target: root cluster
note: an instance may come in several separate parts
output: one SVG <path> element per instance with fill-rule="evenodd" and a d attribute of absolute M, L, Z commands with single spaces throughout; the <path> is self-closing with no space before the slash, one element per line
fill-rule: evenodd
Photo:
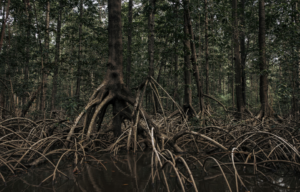
<path fill-rule="evenodd" d="M 149 115 L 143 110 L 141 101 L 147 84 L 156 89 L 155 82 L 148 80 L 140 88 L 135 99 L 123 97 L 123 108 L 116 113 L 107 123 L 106 129 L 102 128 L 96 131 L 95 127 L 103 122 L 103 115 L 107 106 L 118 97 L 111 92 L 102 92 L 102 95 L 96 92 L 85 109 L 73 123 L 63 120 L 46 119 L 35 122 L 26 118 L 13 118 L 0 122 L 0 176 L 4 183 L 7 175 L 14 174 L 19 170 L 25 171 L 30 167 L 46 162 L 53 166 L 53 173 L 40 184 L 50 179 L 54 182 L 58 174 L 67 176 L 59 168 L 60 163 L 68 157 L 74 160 L 74 171 L 78 170 L 77 166 L 90 158 L 95 159 L 93 154 L 103 152 L 111 152 L 116 154 L 121 150 L 129 150 L 138 151 L 153 150 L 153 159 L 165 176 L 164 169 L 167 164 L 173 168 L 180 183 L 181 189 L 185 191 L 185 182 L 191 183 L 197 192 L 197 188 L 190 167 L 197 164 L 198 168 L 205 170 L 205 165 L 208 160 L 213 160 L 220 169 L 228 184 L 223 168 L 230 171 L 235 175 L 237 185 L 244 185 L 238 174 L 237 167 L 242 166 L 252 166 L 254 174 L 262 174 L 265 170 L 286 168 L 299 172 L 300 158 L 300 140 L 299 123 L 287 118 L 280 123 L 274 120 L 268 119 L 263 121 L 253 118 L 242 121 L 236 121 L 229 115 L 224 118 L 206 117 L 206 126 L 200 126 L 199 122 L 192 124 L 178 105 L 177 114 L 162 110 L 161 114 Z M 121 113 L 122 124 L 119 136 L 114 130 L 114 118 Z M 51 157 L 59 155 L 59 162 L 53 162 Z M 79 124 L 80 118 L 85 118 L 83 123 Z M 183 153 L 185 158 L 177 154 L 178 152 Z M 179 162 L 184 168 L 178 169 Z"/>

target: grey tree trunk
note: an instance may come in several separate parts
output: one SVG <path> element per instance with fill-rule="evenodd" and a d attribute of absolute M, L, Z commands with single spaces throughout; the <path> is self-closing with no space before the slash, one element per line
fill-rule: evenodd
<path fill-rule="evenodd" d="M 30 57 L 30 44 L 31 22 L 32 18 L 31 5 L 30 6 L 29 1 L 26 1 L 25 4 L 26 9 L 27 21 L 26 32 L 27 30 L 26 39 L 27 42 L 25 48 L 26 56 L 26 60 L 24 70 L 24 79 L 25 87 L 24 85 L 25 90 L 28 90 L 28 81 L 29 71 L 28 69 Z M 27 94 L 26 96 L 25 93 L 22 97 L 22 105 L 24 106 L 26 103 Z"/>
<path fill-rule="evenodd" d="M 193 67 L 193 75 L 194 75 L 197 87 L 197 91 L 199 100 L 199 109 L 200 111 L 204 111 L 205 106 L 204 105 L 203 93 L 202 89 L 201 78 L 200 80 L 199 70 L 197 64 L 197 59 L 196 50 L 194 42 L 194 35 L 191 22 L 189 7 L 189 0 L 185 0 L 184 3 L 185 17 L 186 17 L 185 19 L 187 23 L 188 31 L 188 36 L 189 34 L 191 39 L 190 42 L 190 48 L 188 51 L 192 53 L 191 58 L 192 63 Z"/>
<path fill-rule="evenodd" d="M 207 0 L 203 1 L 205 2 L 205 58 L 206 74 L 206 94 L 209 95 L 209 64 L 208 60 L 209 61 L 208 44 L 208 2 Z"/>
<path fill-rule="evenodd" d="M 243 101 L 245 105 L 246 103 L 246 73 L 245 69 L 246 65 L 246 61 L 247 53 L 246 55 L 245 37 L 245 0 L 241 0 L 240 5 L 241 15 L 240 19 L 241 20 L 240 43 L 241 59 L 242 77 L 242 89 Z M 249 40 L 248 41 L 249 43 Z"/>
<path fill-rule="evenodd" d="M 258 118 L 263 118 L 273 116 L 273 111 L 271 107 L 269 106 L 268 91 L 268 74 L 267 69 L 268 71 L 268 66 L 266 62 L 266 51 L 265 36 L 266 32 L 265 21 L 265 11 L 264 4 L 265 6 L 264 0 L 259 0 L 259 51 L 260 71 L 260 96 L 261 110 L 258 116 Z"/>
<path fill-rule="evenodd" d="M 46 66 L 45 66 L 46 63 L 47 65 L 49 61 L 48 57 L 49 47 L 49 32 L 50 16 L 49 18 L 50 10 L 50 2 L 49 0 L 47 1 L 46 16 L 46 24 L 45 47 L 45 64 L 43 62 L 42 65 L 42 88 L 41 97 L 40 106 L 40 110 L 43 111 L 45 110 L 46 102 L 46 93 L 47 77 L 47 73 Z"/>
<path fill-rule="evenodd" d="M 148 45 L 149 63 L 149 76 L 155 77 L 154 76 L 154 31 L 155 9 L 156 0 L 149 0 L 150 8 L 148 20 L 148 27 L 149 31 L 148 40 Z"/>
<path fill-rule="evenodd" d="M 242 117 L 242 113 L 244 112 L 245 107 L 243 98 L 242 85 L 242 70 L 240 57 L 239 48 L 240 44 L 239 42 L 238 15 L 237 4 L 237 0 L 232 0 L 232 10 L 233 24 L 233 28 L 234 42 L 233 40 L 234 51 L 235 71 L 235 82 L 236 94 L 237 108 L 240 116 L 241 115 Z"/>
<path fill-rule="evenodd" d="M 56 97 L 57 91 L 58 71 L 59 67 L 60 45 L 61 31 L 61 27 L 62 11 L 61 2 L 59 2 L 60 5 L 59 10 L 59 14 L 57 20 L 57 25 L 56 42 L 55 58 L 53 82 L 52 93 L 51 106 L 51 110 L 55 110 Z"/>
<path fill-rule="evenodd" d="M 75 93 L 77 101 L 81 100 L 80 99 L 80 93 L 81 77 L 81 64 L 82 48 L 82 23 L 83 7 L 83 0 L 80 0 L 80 12 L 79 21 L 79 41 L 78 54 L 78 58 L 77 75 L 76 91 Z"/>
<path fill-rule="evenodd" d="M 129 88 L 130 86 L 130 81 L 131 67 L 132 53 L 131 49 L 132 39 L 132 28 L 133 30 L 132 23 L 132 8 L 133 4 L 132 0 L 129 0 L 129 4 L 128 17 L 128 43 L 127 52 L 128 50 L 127 58 L 127 62 L 126 79 L 126 83 Z"/>
<path fill-rule="evenodd" d="M 192 112 L 190 107 L 192 106 L 192 92 L 191 85 L 192 87 L 191 72 L 192 70 L 191 61 L 190 49 L 191 50 L 190 44 L 191 46 L 190 41 L 188 38 L 189 34 L 188 25 L 188 21 L 185 13 L 184 16 L 184 33 L 186 37 L 184 41 L 184 69 L 185 81 L 184 102 L 184 106 L 183 106 L 185 111 L 189 110 L 189 114 L 193 114 L 190 112 Z"/>

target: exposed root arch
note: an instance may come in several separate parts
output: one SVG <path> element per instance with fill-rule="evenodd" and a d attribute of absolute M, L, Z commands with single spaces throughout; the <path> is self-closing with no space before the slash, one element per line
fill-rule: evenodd
<path fill-rule="evenodd" d="M 96 119 L 100 112 L 103 108 L 106 105 L 112 100 L 114 99 L 115 95 L 116 94 L 110 93 L 109 93 L 107 97 L 105 97 L 101 103 L 97 106 L 90 122 L 90 124 L 88 121 L 87 124 L 84 125 L 87 126 L 88 124 L 89 123 L 89 125 L 87 133 L 87 139 L 89 139 L 94 126 L 95 126 Z M 89 115 L 90 114 L 86 114 L 86 120 Z"/>
<path fill-rule="evenodd" d="M 124 84 L 115 84 L 107 83 L 110 81 L 104 81 L 94 92 L 90 98 L 88 103 L 86 106 L 78 116 L 75 121 L 69 132 L 67 138 L 67 142 L 69 142 L 71 138 L 74 133 L 75 128 L 83 117 L 85 117 L 84 122 L 83 129 L 83 133 L 86 129 L 87 133 L 86 135 L 87 139 L 89 139 L 94 129 L 96 124 L 97 118 L 99 118 L 98 123 L 101 124 L 104 117 L 104 114 L 108 105 L 113 105 L 113 111 L 114 115 L 116 115 L 115 119 L 118 119 L 117 123 L 114 127 L 120 126 L 121 117 L 120 108 L 122 107 L 126 107 L 126 104 L 129 100 L 127 95 L 130 95 L 129 91 Z M 114 132 L 116 134 L 120 134 L 115 131 Z M 114 124 L 115 120 L 113 123 Z"/>
<path fill-rule="evenodd" d="M 211 138 L 197 132 L 191 131 L 182 131 L 173 136 L 172 140 L 169 142 L 171 142 L 173 146 L 177 148 L 178 147 L 176 143 L 177 140 L 181 137 L 188 134 L 198 136 L 203 138 L 209 141 L 218 147 L 225 151 L 228 151 L 228 148 L 227 148 L 218 142 L 213 139 L 211 139 Z"/>

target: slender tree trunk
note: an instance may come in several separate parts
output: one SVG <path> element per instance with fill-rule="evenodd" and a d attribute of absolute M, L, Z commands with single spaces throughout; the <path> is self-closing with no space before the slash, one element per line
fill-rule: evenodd
<path fill-rule="evenodd" d="M 204 0 L 205 4 L 205 58 L 206 74 L 206 94 L 209 95 L 209 64 L 208 59 L 209 61 L 208 45 L 208 1 L 206 0 Z"/>
<path fill-rule="evenodd" d="M 73 81 L 71 78 L 70 83 L 70 97 L 73 97 L 74 95 L 73 85 Z M 72 68 L 70 70 L 72 75 L 73 73 L 73 67 L 69 67 Z"/>
<path fill-rule="evenodd" d="M 155 42 L 154 35 L 154 28 L 155 12 L 155 8 L 156 0 L 149 0 L 149 7 L 150 7 L 148 19 L 148 54 L 149 66 L 149 70 L 148 75 L 154 77 L 154 40 Z M 158 103 L 156 98 L 154 95 L 154 93 L 152 93 L 154 105 L 153 112 L 156 113 L 158 106 L 154 103 Z"/>
<path fill-rule="evenodd" d="M 6 63 L 8 67 L 9 74 L 8 76 L 10 83 L 10 108 L 9 108 L 11 112 L 12 116 L 16 116 L 16 94 L 15 94 L 13 85 L 12 80 L 14 76 L 17 71 L 15 71 L 10 62 L 10 55 L 6 54 L 5 56 L 6 58 Z M 7 23 L 8 35 L 7 50 L 8 52 L 11 46 L 11 40 L 10 42 L 11 37 L 11 33 L 9 25 Z"/>
<path fill-rule="evenodd" d="M 220 68 L 219 75 L 219 93 L 221 96 L 222 92 L 222 67 L 220 63 L 220 67 L 219 70 Z"/>
<path fill-rule="evenodd" d="M 40 105 L 41 93 L 38 93 L 37 96 L 35 104 L 36 110 L 37 112 L 39 109 Z M 37 78 L 40 80 L 41 77 Z M 40 76 L 40 75 L 39 74 L 39 76 Z M 42 85 L 43 87 L 43 84 Z"/>
<path fill-rule="evenodd" d="M 42 88 L 41 92 L 43 91 L 44 85 L 43 78 L 42 76 L 43 72 L 44 60 L 43 45 L 42 47 L 40 32 L 38 20 L 37 12 L 34 1 L 33 3 L 34 12 L 35 14 L 36 26 L 38 37 L 38 42 L 40 50 L 41 60 L 41 74 L 38 74 L 41 76 L 38 78 L 42 84 Z M 37 95 L 36 104 L 36 110 L 39 110 L 42 97 L 42 93 L 41 93 Z M 39 79 L 40 77 L 42 79 Z"/>
<path fill-rule="evenodd" d="M 177 33 L 176 35 L 175 40 L 174 55 L 174 86 L 173 97 L 176 102 L 178 102 L 178 76 L 177 72 L 178 74 L 178 53 L 177 55 L 178 40 Z M 173 111 L 175 107 L 175 104 L 173 104 Z"/>
<path fill-rule="evenodd" d="M 180 102 L 178 100 L 178 67 L 179 63 L 178 56 L 178 48 L 177 50 L 178 44 L 178 33 L 176 30 L 174 34 L 175 38 L 174 51 L 174 57 L 173 55 L 174 61 L 174 86 L 173 97 L 176 102 Z M 175 15 L 179 14 L 178 13 L 179 1 L 176 1 L 175 4 Z M 175 108 L 175 102 L 173 105 L 173 111 Z"/>
<path fill-rule="evenodd" d="M 234 52 L 235 70 L 235 83 L 236 93 L 237 109 L 241 116 L 244 111 L 245 108 L 243 99 L 242 86 L 242 72 L 240 56 L 239 49 L 239 38 L 238 23 L 237 4 L 237 0 L 233 0 L 232 3 L 232 8 L 233 26 L 234 44 L 233 43 L 234 48 Z"/>
<path fill-rule="evenodd" d="M 4 108 L 5 104 L 4 106 L 4 95 L 2 90 L 1 89 L 0 98 L 0 120 L 2 120 L 3 116 L 3 112 L 2 112 Z"/>
<path fill-rule="evenodd" d="M 188 21 L 185 13 L 184 16 L 184 32 L 185 36 L 184 45 L 184 64 L 185 64 L 184 68 L 185 80 L 184 102 L 184 106 L 183 106 L 185 111 L 189 110 L 189 114 L 193 114 L 190 112 L 192 112 L 190 107 L 192 106 L 192 92 L 191 85 L 192 87 L 191 72 L 192 70 L 191 63 L 190 49 L 191 50 L 190 44 L 191 46 L 190 41 L 188 38 L 189 34 L 188 25 Z"/>
<path fill-rule="evenodd" d="M 197 91 L 199 100 L 199 109 L 200 111 L 204 111 L 204 105 L 203 94 L 200 76 L 199 74 L 199 70 L 197 65 L 197 61 L 196 50 L 194 42 L 194 35 L 191 22 L 189 7 L 189 0 L 185 0 L 184 3 L 185 17 L 186 23 L 187 21 L 188 33 L 186 34 L 190 35 L 191 38 L 190 43 L 190 48 L 188 51 L 190 52 L 191 50 L 192 55 L 191 59 L 193 67 L 193 75 L 194 75 L 197 87 Z"/>
<path fill-rule="evenodd" d="M 201 65 L 202 51 L 202 43 L 201 39 L 202 35 L 201 30 L 201 14 L 199 17 L 199 24 L 198 22 L 199 26 L 199 41 L 198 39 L 199 47 L 199 54 L 198 59 L 200 67 L 201 69 Z M 201 79 L 202 79 L 202 75 L 200 74 L 201 75 Z"/>
<path fill-rule="evenodd" d="M 6 22 L 8 18 L 9 14 L 10 6 L 10 0 L 8 0 L 8 2 L 6 8 L 6 14 L 5 19 L 3 19 L 1 31 L 0 44 L 0 53 L 1 53 L 3 42 L 5 34 Z M 3 15 L 4 17 L 4 13 L 3 11 Z"/>
<path fill-rule="evenodd" d="M 243 101 L 245 105 L 246 103 L 246 74 L 245 70 L 246 64 L 246 55 L 245 38 L 245 14 L 245 0 L 241 0 L 240 4 L 241 10 L 241 26 L 242 30 L 240 30 L 240 39 L 241 57 L 241 61 L 242 79 L 242 89 Z M 249 43 L 249 40 L 248 41 Z"/>
<path fill-rule="evenodd" d="M 46 92 L 47 76 L 47 72 L 45 64 L 49 62 L 48 54 L 49 50 L 49 32 L 50 16 L 49 18 L 50 10 L 50 2 L 49 0 L 47 1 L 46 16 L 46 27 L 45 44 L 45 63 L 44 65 L 42 62 L 42 92 L 40 106 L 40 110 L 43 111 L 45 110 L 46 102 Z"/>
<path fill-rule="evenodd" d="M 73 99 L 74 95 L 74 82 L 72 77 L 69 82 L 70 86 L 70 97 L 72 97 Z M 72 41 L 70 41 L 71 47 L 71 55 L 73 55 L 74 49 L 74 42 Z M 73 76 L 74 70 L 73 66 L 70 66 L 70 72 Z"/>
<path fill-rule="evenodd" d="M 160 83 L 161 73 L 162 75 L 162 70 L 166 63 L 165 58 L 163 58 L 162 57 L 161 62 L 158 75 L 157 78 L 156 82 L 157 81 L 159 83 Z"/>
<path fill-rule="evenodd" d="M 127 58 L 127 62 L 126 81 L 127 87 L 130 87 L 130 82 L 131 66 L 131 62 L 132 56 L 131 51 L 132 53 L 131 49 L 132 39 L 132 18 L 133 20 L 132 15 L 132 8 L 133 4 L 132 0 L 129 0 L 129 4 L 128 17 L 128 43 L 127 47 L 128 51 Z"/>
<path fill-rule="evenodd" d="M 80 8 L 79 25 L 79 39 L 78 56 L 78 61 L 77 76 L 76 93 L 75 93 L 77 101 L 81 100 L 80 99 L 80 93 L 81 77 L 81 64 L 82 48 L 82 44 L 81 46 L 82 40 L 82 23 L 83 7 L 83 0 L 80 0 Z"/>
<path fill-rule="evenodd" d="M 26 42 L 27 41 L 25 48 L 26 55 L 26 59 L 24 71 L 24 76 L 25 90 L 28 90 L 28 81 L 29 71 L 28 69 L 30 57 L 30 50 L 31 34 L 30 36 L 31 30 L 31 19 L 32 21 L 31 5 L 29 4 L 29 0 L 26 0 L 25 4 L 26 8 L 27 16 L 28 17 L 27 24 L 26 28 L 27 28 Z M 26 105 L 26 97 L 28 97 L 24 94 L 23 93 L 22 100 L 23 106 Z"/>
<path fill-rule="evenodd" d="M 292 75 L 293 79 L 292 84 L 293 89 L 292 100 L 292 108 L 291 112 L 294 116 L 296 119 L 296 114 L 298 114 L 299 110 L 299 106 L 298 101 L 299 103 L 298 94 L 299 94 L 298 90 L 299 86 L 298 87 L 297 82 L 299 82 L 299 67 L 300 61 L 299 63 L 299 59 L 300 58 L 296 59 L 294 66 L 292 69 Z M 294 17 L 293 15 L 293 20 L 295 24 L 295 26 L 298 26 L 299 23 L 298 18 L 299 15 L 297 14 L 296 13 Z M 298 12 L 298 4 L 296 1 L 293 7 L 293 12 Z M 294 52 L 294 49 L 292 49 L 294 54 L 296 55 L 299 54 L 300 54 L 300 50 L 299 46 L 296 45 L 296 52 L 295 54 Z"/>
<path fill-rule="evenodd" d="M 1 89 L 0 90 L 0 120 L 2 120 L 3 114 L 3 110 L 4 109 L 1 109 L 5 107 L 5 103 L 4 88 L 3 88 Z M 1 31 L 0 36 L 1 34 L 1 43 L 3 42 L 2 33 L 4 36 L 3 32 L 4 34 L 3 26 L 4 28 L 4 22 L 5 20 L 3 19 L 2 24 Z M 5 18 L 5 6 L 3 6 L 3 10 L 1 10 L 2 12 L 2 18 L 4 18 Z M 1 4 L 0 6 L 0 9 L 2 9 Z M 1 1 L 0 1 L 0 4 L 3 2 Z M 1 50 L 0 48 L 0 52 L 1 54 Z M 6 73 L 5 71 L 4 76 Z M 2 85 L 1 87 L 3 87 Z"/>
<path fill-rule="evenodd" d="M 154 76 L 154 28 L 155 12 L 155 8 L 156 0 L 149 0 L 150 6 L 150 8 L 148 20 L 148 27 L 149 31 L 148 40 L 148 45 L 149 63 L 149 76 L 155 77 Z"/>
<path fill-rule="evenodd" d="M 234 75 L 234 51 L 232 47 L 231 51 L 232 51 L 231 57 L 232 67 L 232 71 L 231 84 L 232 82 L 231 86 L 232 102 L 232 106 L 234 110 L 235 107 L 235 98 L 234 94 L 235 96 L 234 92 L 235 94 L 234 83 L 234 78 L 235 80 Z M 233 48 L 234 45 L 233 36 L 232 38 L 232 42 L 231 44 Z"/>
<path fill-rule="evenodd" d="M 101 26 L 102 24 L 102 11 L 101 10 L 103 6 L 103 2 L 102 0 L 102 4 L 100 0 L 97 0 L 99 5 L 100 5 L 99 10 L 99 21 Z"/>
<path fill-rule="evenodd" d="M 259 51 L 260 71 L 260 95 L 261 111 L 259 115 L 258 114 L 258 118 L 264 117 L 268 117 L 273 116 L 273 112 L 272 108 L 269 106 L 268 93 L 268 72 L 267 74 L 268 67 L 266 61 L 266 53 L 265 36 L 266 32 L 265 23 L 265 11 L 264 4 L 265 6 L 264 0 L 259 0 Z"/>
<path fill-rule="evenodd" d="M 52 93 L 51 106 L 51 110 L 55 110 L 56 97 L 57 91 L 58 77 L 59 61 L 60 51 L 60 47 L 61 29 L 61 25 L 62 13 L 62 9 L 61 2 L 59 2 L 59 14 L 57 18 L 57 25 L 56 42 L 55 58 L 53 82 Z"/>

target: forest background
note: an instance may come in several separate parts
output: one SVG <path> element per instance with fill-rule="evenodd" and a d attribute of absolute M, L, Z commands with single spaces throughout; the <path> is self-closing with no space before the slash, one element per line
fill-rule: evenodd
<path fill-rule="evenodd" d="M 285 117 L 292 114 L 296 119 L 299 112 L 299 93 L 300 36 L 299 13 L 299 0 L 267 0 L 263 1 L 249 0 L 192 0 L 188 1 L 166 0 L 131 0 L 122 2 L 123 68 L 125 84 L 132 90 L 140 85 L 148 76 L 152 76 L 181 106 L 192 106 L 197 113 L 204 107 L 213 114 L 224 115 L 223 106 L 229 111 L 245 112 L 262 117 L 277 115 Z M 0 0 L 0 15 L 1 28 L 0 51 L 0 118 L 29 115 L 36 119 L 53 116 L 53 112 L 72 119 L 80 112 L 94 90 L 105 79 L 108 57 L 108 17 L 107 0 L 64 0 L 52 1 L 46 0 L 32 1 Z M 154 113 L 158 111 L 157 102 L 151 89 L 147 89 L 144 100 L 145 108 Z M 163 108 L 170 111 L 174 109 L 174 105 L 168 97 L 162 97 Z M 199 82 L 195 74 L 197 67 L 199 71 Z M 199 101 L 202 96 L 205 102 Z"/>

